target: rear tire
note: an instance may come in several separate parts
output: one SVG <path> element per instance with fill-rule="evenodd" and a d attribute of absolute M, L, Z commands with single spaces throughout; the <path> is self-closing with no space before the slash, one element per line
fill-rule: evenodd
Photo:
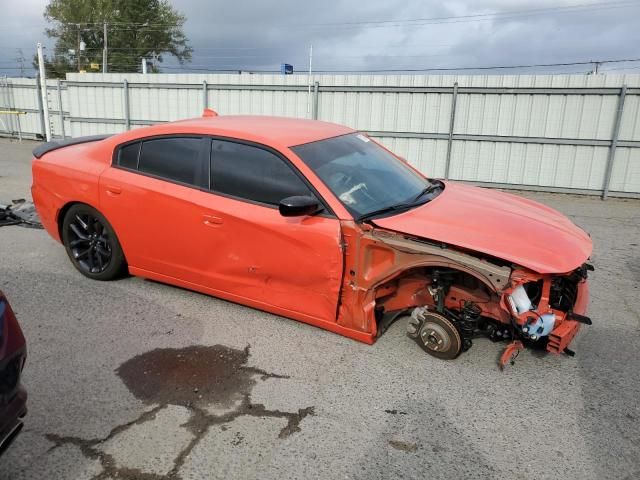
<path fill-rule="evenodd" d="M 62 240 L 68 255 L 75 268 L 86 277 L 96 280 L 106 281 L 120 277 L 125 271 L 126 263 L 122 249 L 114 230 L 104 216 L 94 208 L 84 204 L 77 204 L 70 207 L 63 220 L 62 229 Z"/>

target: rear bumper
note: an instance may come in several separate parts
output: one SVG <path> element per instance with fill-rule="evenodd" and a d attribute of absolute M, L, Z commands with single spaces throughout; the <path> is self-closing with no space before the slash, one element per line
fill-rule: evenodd
<path fill-rule="evenodd" d="M 574 320 L 563 320 L 549 335 L 549 340 L 547 346 L 547 351 L 554 353 L 562 353 L 570 344 L 581 328 L 582 324 Z M 578 291 L 575 305 L 574 306 L 574 312 L 581 315 L 586 315 L 589 302 L 589 286 L 587 280 L 578 283 Z"/>
<path fill-rule="evenodd" d="M 56 240 L 61 241 L 58 229 L 57 218 L 57 214 L 59 209 L 54 197 L 48 192 L 34 182 L 31 188 L 32 199 L 41 222 L 46 231 Z"/>
<path fill-rule="evenodd" d="M 8 404 L 4 406 L 0 412 L 0 455 L 8 448 L 18 435 L 23 425 L 22 420 L 27 412 L 27 393 L 23 386 L 19 386 L 16 393 Z"/>

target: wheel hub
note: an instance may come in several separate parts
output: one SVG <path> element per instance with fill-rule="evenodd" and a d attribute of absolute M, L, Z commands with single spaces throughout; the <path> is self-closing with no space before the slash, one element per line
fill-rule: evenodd
<path fill-rule="evenodd" d="M 430 311 L 428 307 L 424 306 L 422 307 L 416 307 L 412 312 L 407 325 L 407 332 L 409 337 L 415 339 L 419 346 L 428 353 L 438 358 L 447 359 L 455 358 L 461 352 L 461 339 L 458 331 L 453 323 L 440 313 Z"/>
<path fill-rule="evenodd" d="M 69 236 L 70 240 L 69 245 L 74 259 L 80 268 L 90 273 L 100 273 L 107 269 L 111 259 L 112 250 L 106 229 L 99 219 L 91 215 L 76 215 L 74 220 L 69 225 Z"/>
<path fill-rule="evenodd" d="M 435 351 L 443 351 L 448 349 L 450 345 L 450 340 L 449 336 L 441 326 L 432 322 L 427 321 L 423 325 L 420 331 L 420 338 L 427 349 Z"/>

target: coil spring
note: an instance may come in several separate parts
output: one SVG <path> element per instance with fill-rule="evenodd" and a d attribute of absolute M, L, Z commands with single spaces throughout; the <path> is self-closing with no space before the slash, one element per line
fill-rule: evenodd
<path fill-rule="evenodd" d="M 478 321 L 481 315 L 481 310 L 479 306 L 472 302 L 465 301 L 461 311 L 460 319 L 457 323 L 458 329 L 461 335 L 463 342 L 463 349 L 466 350 L 472 346 L 472 338 L 477 328 Z"/>

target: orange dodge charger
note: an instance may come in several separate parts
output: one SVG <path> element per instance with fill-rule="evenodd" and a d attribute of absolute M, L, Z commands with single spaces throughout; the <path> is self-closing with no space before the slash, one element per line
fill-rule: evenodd
<path fill-rule="evenodd" d="M 537 346 L 550 352 L 574 354 L 568 347 L 581 325 L 592 323 L 587 316 L 589 258 L 593 246 L 589 236 L 560 213 L 538 203 L 509 194 L 426 177 L 366 135 L 343 126 L 317 121 L 259 116 L 220 116 L 207 109 L 202 118 L 163 124 L 111 136 L 86 137 L 46 143 L 34 150 L 32 195 L 42 222 L 49 234 L 63 243 L 72 263 L 87 278 L 107 281 L 127 273 L 191 289 L 302 321 L 371 344 L 399 317 L 408 317 L 408 333 L 428 354 L 450 360 L 471 347 L 473 338 L 482 335 L 507 344 L 499 363 L 506 365 L 526 346 Z"/>

